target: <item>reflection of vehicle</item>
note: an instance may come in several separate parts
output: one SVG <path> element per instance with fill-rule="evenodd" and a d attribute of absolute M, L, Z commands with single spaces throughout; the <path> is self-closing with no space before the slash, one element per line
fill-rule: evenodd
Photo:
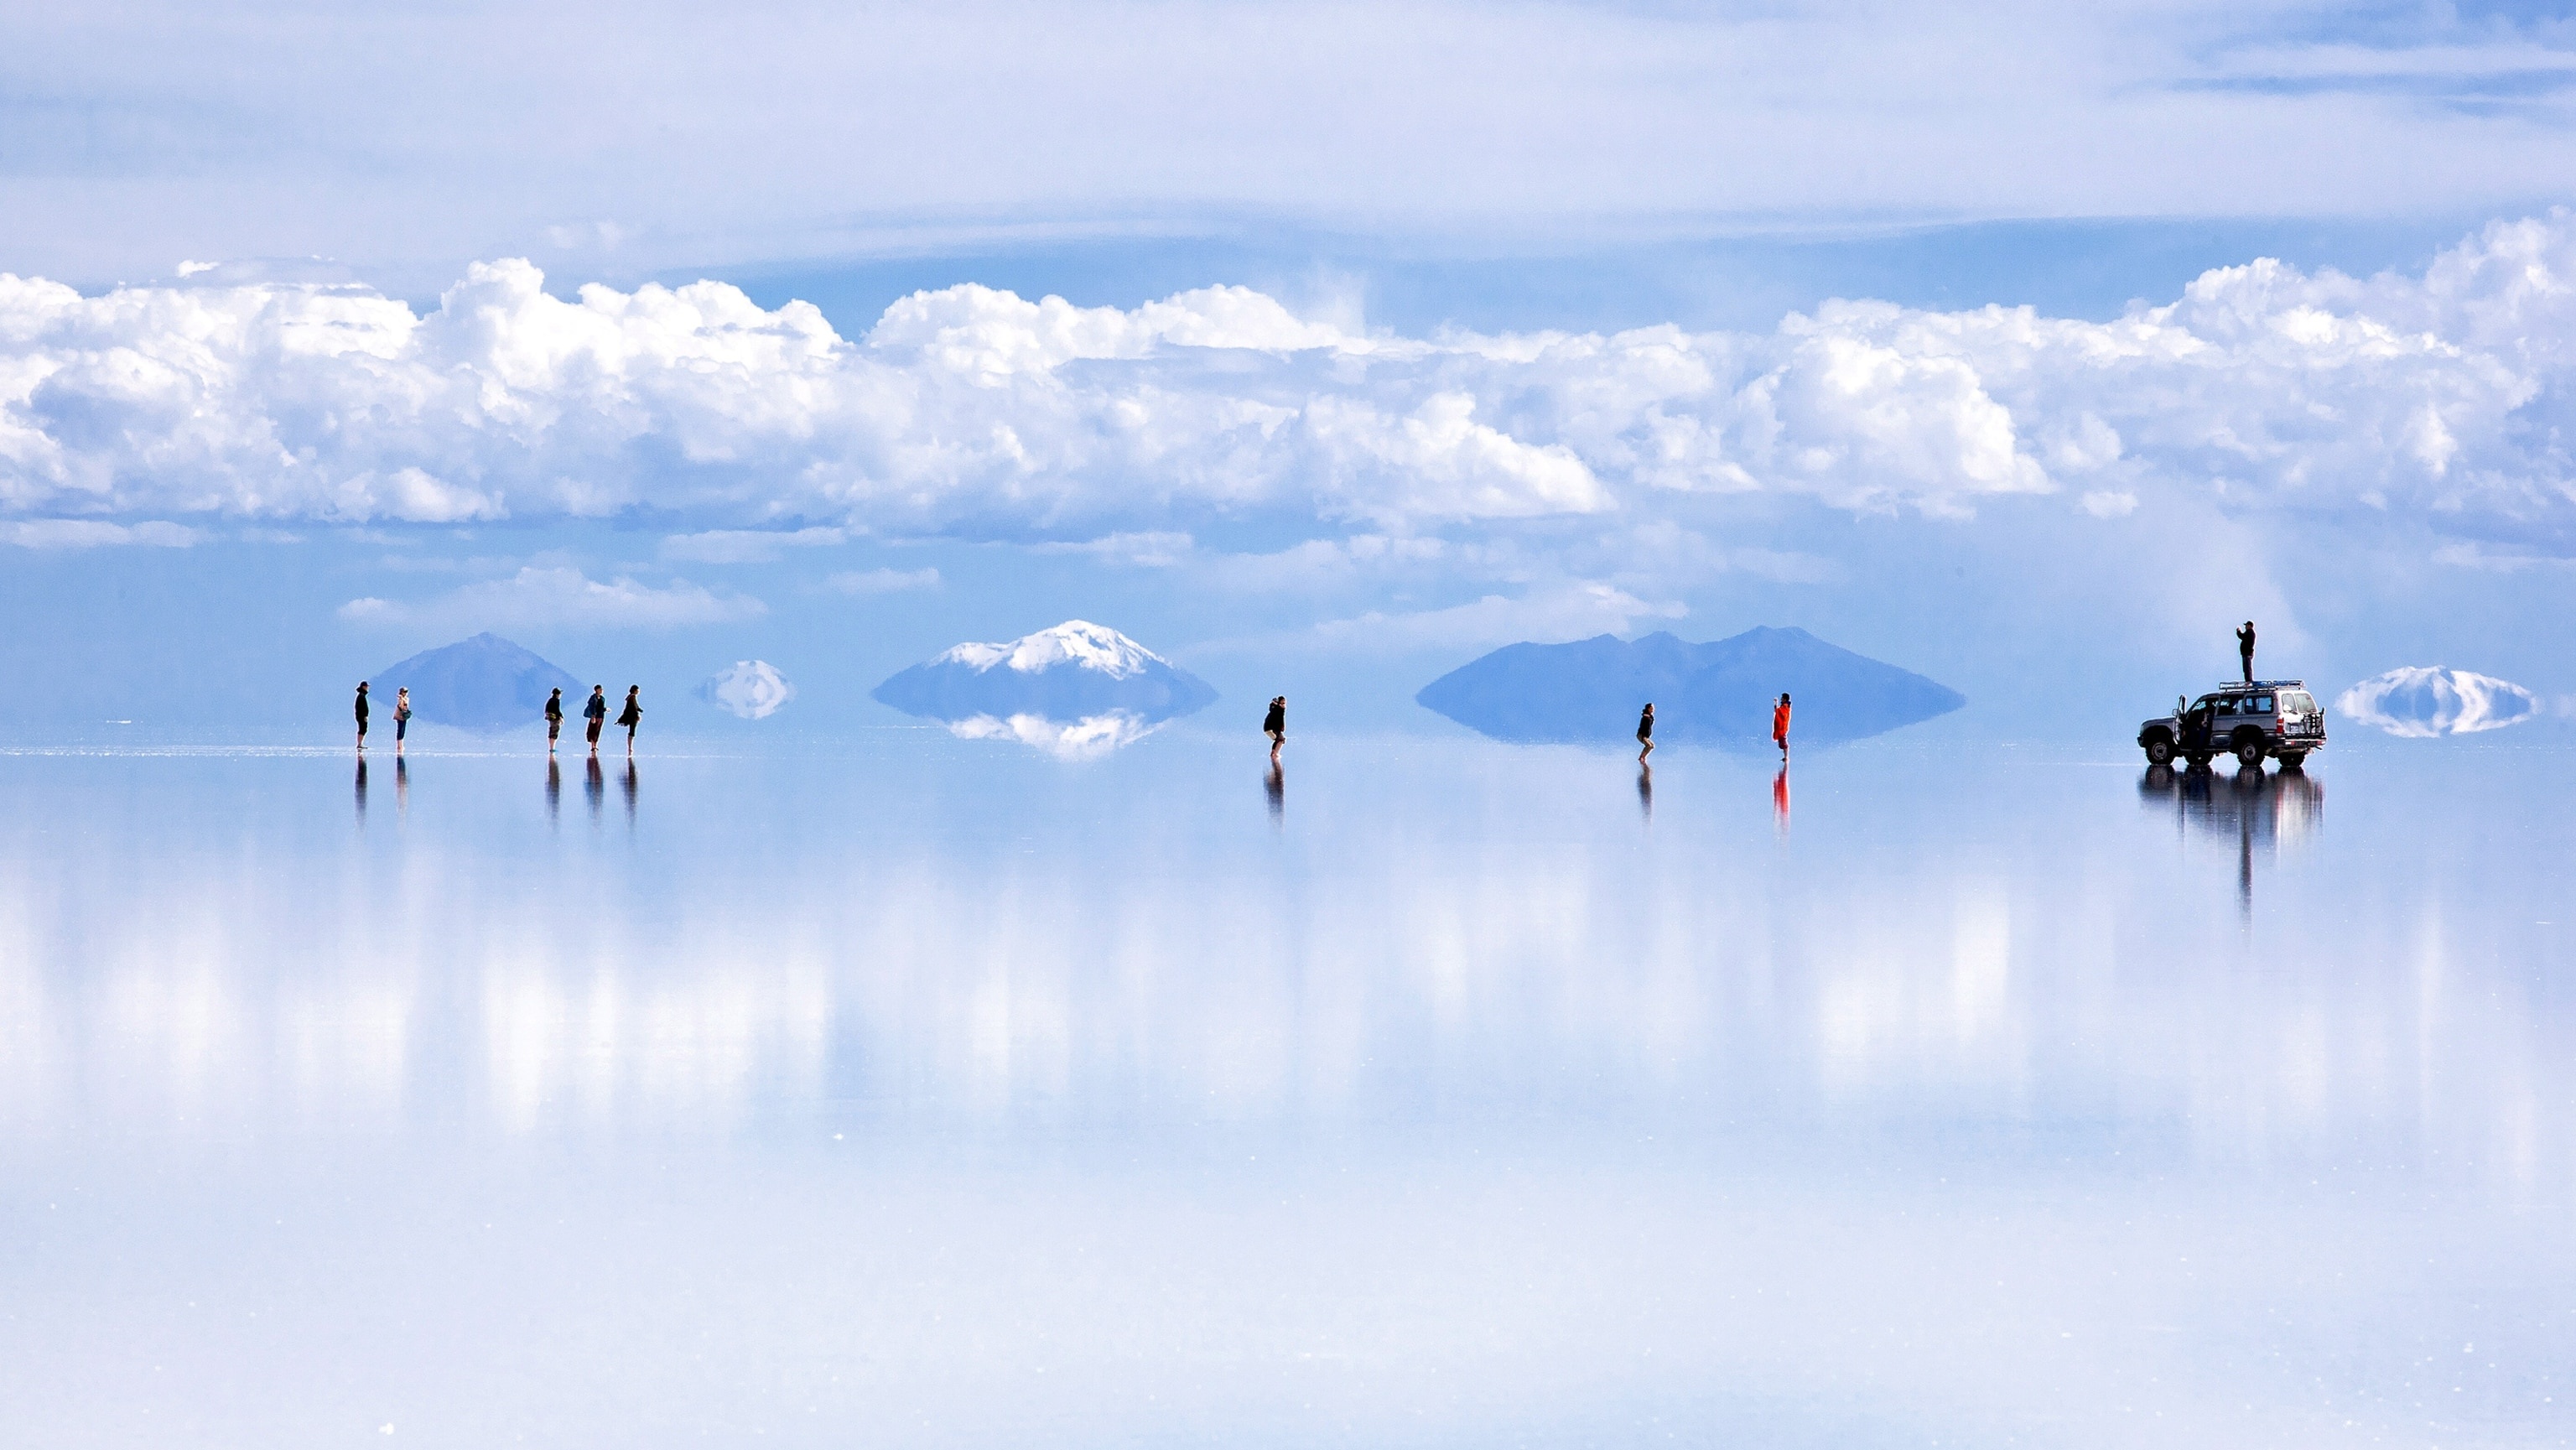
<path fill-rule="evenodd" d="M 2150 766 L 2139 783 L 2140 803 L 2152 810 L 2170 807 L 2175 812 L 2177 831 L 2188 830 L 2236 847 L 2240 906 L 2251 911 L 2256 858 L 2274 856 L 2283 846 L 2295 848 L 2323 827 L 2324 795 L 2322 784 L 2300 772 L 2285 772 L 2274 778 L 2257 769 L 2222 778 L 2202 769 L 2178 773 L 2162 763 Z"/>
<path fill-rule="evenodd" d="M 2275 680 L 2225 686 L 2188 705 L 2181 713 L 2143 722 L 2137 739 L 2151 764 L 2164 765 L 2179 755 L 2195 766 L 2204 766 L 2217 754 L 2233 754 L 2245 768 L 2259 769 L 2266 756 L 2277 757 L 2285 770 L 2299 770 L 2306 755 L 2327 743 L 2323 711 L 2299 680 Z"/>

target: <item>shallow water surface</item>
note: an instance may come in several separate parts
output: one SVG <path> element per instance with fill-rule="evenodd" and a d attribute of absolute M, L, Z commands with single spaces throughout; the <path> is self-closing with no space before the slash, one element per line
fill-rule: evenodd
<path fill-rule="evenodd" d="M 1173 733 L 1088 762 L 901 729 L 809 752 L 653 754 L 636 763 L 496 754 L 278 753 L 0 754 L 0 1396 L 15 1444 L 112 1446 L 886 1444 L 2560 1445 L 2576 1438 L 2576 907 L 2576 755 L 2546 750 L 2348 750 L 2298 776 L 2150 776 L 2131 760 L 1872 744 L 1770 763 L 1667 748 L 1649 778 L 1621 755 L 1423 739 L 1298 739 L 1272 781 L 1258 746 Z"/>

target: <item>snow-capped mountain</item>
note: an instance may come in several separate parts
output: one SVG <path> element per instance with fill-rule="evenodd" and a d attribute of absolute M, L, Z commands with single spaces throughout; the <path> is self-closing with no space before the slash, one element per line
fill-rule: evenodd
<path fill-rule="evenodd" d="M 907 713 L 953 722 L 982 717 L 1033 717 L 1047 721 L 1076 722 L 1115 713 L 1133 716 L 1142 724 L 1154 724 L 1199 710 L 1218 698 L 1213 688 L 1131 639 L 1105 626 L 1075 620 L 1004 643 L 963 643 L 886 680 L 873 693 L 875 699 Z"/>
<path fill-rule="evenodd" d="M 1023 673 L 1038 673 L 1063 665 L 1075 665 L 1119 680 L 1143 674 L 1154 664 L 1170 669 L 1169 662 L 1116 630 L 1075 619 L 1007 643 L 963 643 L 948 650 L 931 663 L 959 663 L 981 672 L 1002 666 Z"/>

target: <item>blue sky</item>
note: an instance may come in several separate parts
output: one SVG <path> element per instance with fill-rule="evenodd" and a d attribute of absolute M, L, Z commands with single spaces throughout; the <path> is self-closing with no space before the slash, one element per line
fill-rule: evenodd
<path fill-rule="evenodd" d="M 2118 719 L 2232 664 L 2226 626 L 2253 614 L 2282 667 L 2339 684 L 2403 664 L 2475 668 L 2576 698 L 2576 666 L 2557 637 L 2576 557 L 2566 375 L 2576 354 L 2576 126 L 2576 21 L 2530 6 L 1311 5 L 309 6 L 22 12 L 0 26 L 0 596 L 13 617 L 0 722 L 32 736 L 118 719 L 284 730 L 335 717 L 354 675 L 484 627 L 669 700 L 734 658 L 770 658 L 800 689 L 784 721 L 867 723 L 866 686 L 942 646 L 1087 617 L 1128 631 L 1251 702 L 1293 686 L 1312 720 L 1405 725 L 1420 682 L 1512 639 L 1798 624 L 1994 701 L 2041 680 L 2091 719 Z"/>

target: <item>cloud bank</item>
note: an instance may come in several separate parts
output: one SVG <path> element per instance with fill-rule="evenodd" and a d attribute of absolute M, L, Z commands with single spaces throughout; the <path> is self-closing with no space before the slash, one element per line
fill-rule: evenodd
<path fill-rule="evenodd" d="M 2337 710 L 2358 722 L 2404 738 L 2428 738 L 2473 734 L 2523 723 L 2539 714 L 2539 702 L 2534 693 L 2517 684 L 2481 674 L 2439 667 L 2401 667 L 2355 684 L 2337 699 Z"/>
<path fill-rule="evenodd" d="M 0 511 L 27 525 L 156 518 L 448 523 L 666 512 L 703 527 L 666 545 L 672 558 L 742 561 L 864 532 L 1171 538 L 1193 519 L 1290 515 L 1336 530 L 1409 534 L 1499 520 L 1662 516 L 1707 499 L 1777 496 L 1855 514 L 1968 518 L 1998 506 L 2037 507 L 2115 528 L 2179 502 L 2256 514 L 2359 510 L 2485 538 L 2569 534 L 2576 510 L 2563 440 L 2576 427 L 2576 215 L 2489 226 L 2417 275 L 2354 279 L 2263 262 L 2206 273 L 2174 301 L 2096 323 L 1996 307 L 1958 313 L 1836 301 L 1761 334 L 1640 331 L 1407 337 L 1303 318 L 1260 292 L 1216 286 L 1123 311 L 964 286 L 902 298 L 861 338 L 843 338 L 808 304 L 765 310 L 722 283 L 552 296 L 526 261 L 478 264 L 425 315 L 361 288 L 274 284 L 125 288 L 94 297 L 42 280 L 0 276 Z"/>

